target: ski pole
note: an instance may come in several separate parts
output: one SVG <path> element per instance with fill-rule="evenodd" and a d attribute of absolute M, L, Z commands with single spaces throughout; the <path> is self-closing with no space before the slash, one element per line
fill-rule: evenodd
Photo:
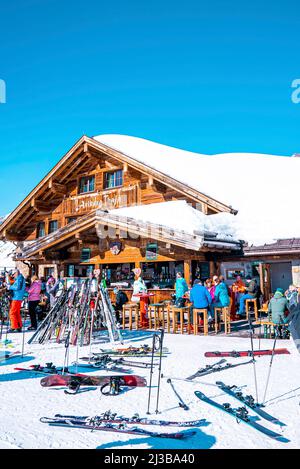
<path fill-rule="evenodd" d="M 68 366 L 68 361 L 69 345 L 69 341 L 70 331 L 69 331 L 66 338 L 65 343 L 66 352 L 65 353 L 64 363 L 62 371 L 62 375 L 65 374 L 66 363 Z"/>
<path fill-rule="evenodd" d="M 24 308 L 23 311 L 23 322 L 22 327 L 23 331 L 21 332 L 23 332 L 22 343 L 22 357 L 23 359 L 24 351 L 24 347 L 25 331 L 25 327 L 26 313 Z"/>
<path fill-rule="evenodd" d="M 163 343 L 164 333 L 164 329 L 160 329 L 161 333 L 161 337 L 159 338 L 160 342 L 160 357 L 159 361 L 158 378 L 158 385 L 157 395 L 156 410 L 156 414 L 159 413 L 158 408 L 159 399 L 160 393 L 160 389 L 161 371 L 162 359 Z"/>
<path fill-rule="evenodd" d="M 258 405 L 258 393 L 257 378 L 255 360 L 254 356 L 253 337 L 253 331 L 251 317 L 250 313 L 249 312 L 248 318 L 250 335 L 251 347 L 252 355 L 252 359 L 254 375 L 255 384 L 256 396 L 256 401 Z"/>
<path fill-rule="evenodd" d="M 148 403 L 147 414 L 150 414 L 150 410 L 149 412 L 150 407 L 150 403 L 152 386 L 153 368 L 155 343 L 155 338 L 156 334 L 153 335 L 152 346 L 151 360 L 150 373 L 149 386 Z"/>
<path fill-rule="evenodd" d="M 269 383 L 270 375 L 271 375 L 271 371 L 273 360 L 275 353 L 274 354 L 275 350 L 278 333 L 277 328 L 276 326 L 275 331 L 275 336 L 274 341 L 271 358 L 270 361 L 269 369 L 268 374 L 265 390 L 264 395 L 263 401 L 262 405 L 264 405 L 266 398 L 267 391 Z"/>

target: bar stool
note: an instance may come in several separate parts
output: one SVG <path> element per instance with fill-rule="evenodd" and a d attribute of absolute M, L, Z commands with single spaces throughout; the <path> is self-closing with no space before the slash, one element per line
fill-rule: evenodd
<path fill-rule="evenodd" d="M 180 307 L 172 306 L 171 309 L 171 313 L 173 322 L 172 327 L 173 325 L 173 333 L 176 333 L 178 324 L 180 325 L 180 330 L 181 334 L 183 334 L 184 324 L 184 316 L 187 312 L 188 313 L 187 318 L 187 331 L 189 335 L 190 333 L 190 308 L 188 307 Z M 179 322 L 177 319 L 175 314 L 179 314 Z"/>
<path fill-rule="evenodd" d="M 163 319 L 162 312 L 164 308 L 164 304 L 162 303 L 153 303 L 148 306 L 148 311 L 149 329 L 153 328 L 152 327 L 152 323 L 153 321 L 154 329 L 158 329 L 162 324 L 163 323 Z"/>
<path fill-rule="evenodd" d="M 215 333 L 217 334 L 221 329 L 221 324 L 223 321 L 224 325 L 224 331 L 226 335 L 230 333 L 231 332 L 230 313 L 230 308 L 228 307 L 217 307 L 214 309 L 215 321 Z M 220 314 L 220 322 L 218 322 L 218 314 Z"/>
<path fill-rule="evenodd" d="M 193 311 L 193 321 L 194 335 L 197 335 L 198 333 L 198 326 L 202 327 L 198 322 L 198 318 L 200 314 L 203 314 L 203 320 L 204 324 L 203 325 L 203 329 L 204 335 L 208 335 L 208 313 L 207 308 L 200 309 L 198 308 L 194 308 Z"/>
<path fill-rule="evenodd" d="M 161 309 L 161 313 L 162 325 L 163 329 L 166 329 L 169 334 L 170 332 L 170 328 L 173 317 L 171 314 L 171 306 L 169 301 L 165 301 L 167 302 L 164 302 L 162 307 Z"/>
<path fill-rule="evenodd" d="M 125 329 L 126 321 L 127 317 L 129 321 L 129 329 L 132 330 L 133 317 L 134 317 L 135 323 L 135 328 L 138 329 L 139 315 L 139 306 L 135 303 L 127 303 L 123 305 L 122 314 L 122 328 Z"/>
<path fill-rule="evenodd" d="M 249 316 L 249 312 L 251 315 L 250 305 L 252 304 L 254 308 L 254 313 L 256 322 L 258 320 L 258 316 L 257 299 L 255 298 L 251 299 L 247 299 L 245 303 L 246 303 L 246 308 L 245 306 L 246 312 L 246 319 L 248 320 Z"/>

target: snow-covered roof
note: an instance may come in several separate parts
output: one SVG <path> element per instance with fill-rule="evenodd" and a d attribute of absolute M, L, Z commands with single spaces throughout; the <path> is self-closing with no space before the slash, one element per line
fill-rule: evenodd
<path fill-rule="evenodd" d="M 252 153 L 232 153 L 209 155 L 195 153 L 163 145 L 140 138 L 122 135 L 98 135 L 94 139 L 139 161 L 197 190 L 238 209 L 238 213 L 233 221 L 237 237 L 257 245 L 271 242 L 280 238 L 300 237 L 300 218 L 296 215 L 300 172 L 300 158 Z"/>
<path fill-rule="evenodd" d="M 0 241 L 0 268 L 2 271 L 5 267 L 7 269 L 14 268 L 15 266 L 15 262 L 13 261 L 11 256 L 14 251 L 16 247 L 13 243 L 5 241 Z M 8 214 L 4 216 L 0 216 L 0 225 L 2 224 L 5 219 L 10 215 Z"/>
<path fill-rule="evenodd" d="M 212 232 L 217 234 L 215 238 L 229 241 L 237 241 L 234 225 L 234 216 L 228 213 L 222 213 L 208 216 L 195 209 L 184 200 L 172 201 L 145 205 L 133 206 L 110 210 L 111 214 L 123 216 L 135 219 L 146 223 L 149 222 L 179 231 L 183 231 L 190 234 L 200 233 L 204 235 L 207 232 Z"/>
<path fill-rule="evenodd" d="M 11 256 L 13 252 L 16 248 L 14 244 L 10 242 L 4 242 L 0 241 L 0 268 L 2 271 L 5 267 L 7 269 L 14 268 L 15 266 L 15 262 L 13 261 Z"/>

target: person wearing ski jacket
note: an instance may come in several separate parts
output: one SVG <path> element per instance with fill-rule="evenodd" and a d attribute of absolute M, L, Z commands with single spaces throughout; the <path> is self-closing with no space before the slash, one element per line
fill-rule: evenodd
<path fill-rule="evenodd" d="M 259 289 L 256 280 L 254 279 L 251 280 L 251 278 L 247 277 L 248 284 L 249 285 L 245 287 L 246 293 L 241 296 L 240 299 L 239 310 L 237 313 L 238 316 L 243 316 L 245 313 L 245 303 L 247 299 L 257 299 L 259 294 Z"/>
<path fill-rule="evenodd" d="M 37 326 L 37 322 L 36 311 L 38 305 L 40 301 L 40 297 L 42 285 L 42 282 L 43 281 L 39 280 L 37 276 L 33 276 L 31 279 L 31 283 L 30 287 L 27 287 L 26 290 L 28 293 L 28 309 L 30 317 L 31 322 L 31 326 L 27 329 L 30 330 L 36 330 Z"/>
<path fill-rule="evenodd" d="M 189 290 L 187 283 L 183 276 L 181 272 L 177 272 L 176 277 L 175 289 L 176 299 L 176 305 L 180 307 L 184 306 L 185 301 L 183 297 L 185 293 Z"/>
<path fill-rule="evenodd" d="M 279 288 L 278 287 L 274 295 L 269 302 L 268 309 L 268 314 L 271 315 L 272 322 L 275 324 L 283 324 L 285 321 L 285 313 L 288 309 L 288 302 L 284 295 L 284 293 L 283 289 Z"/>
<path fill-rule="evenodd" d="M 21 332 L 22 328 L 21 309 L 22 302 L 24 298 L 26 287 L 25 278 L 17 268 L 13 274 L 14 282 L 11 284 L 8 283 L 7 289 L 12 293 L 12 299 L 10 307 L 9 315 L 10 315 L 11 328 L 8 332 Z"/>
<path fill-rule="evenodd" d="M 120 314 L 122 311 L 124 303 L 125 305 L 128 301 L 128 298 L 125 292 L 120 289 L 118 288 L 120 287 L 116 287 L 114 290 L 115 295 L 116 295 L 115 303 L 114 307 L 115 306 L 116 317 L 118 322 L 120 321 Z"/>
<path fill-rule="evenodd" d="M 215 296 L 214 300 L 213 307 L 228 307 L 230 303 L 230 299 L 228 294 L 228 290 L 226 284 L 217 280 L 216 283 Z"/>
<path fill-rule="evenodd" d="M 196 279 L 194 283 L 193 287 L 190 292 L 190 300 L 192 304 L 193 308 L 197 308 L 201 309 L 208 308 L 212 302 L 212 298 L 207 288 L 205 288 L 200 280 Z"/>
<path fill-rule="evenodd" d="M 298 302 L 298 291 L 296 286 L 294 285 L 290 285 L 288 290 L 285 294 L 285 295 L 287 299 L 289 307 L 290 306 L 293 304 L 297 304 Z"/>

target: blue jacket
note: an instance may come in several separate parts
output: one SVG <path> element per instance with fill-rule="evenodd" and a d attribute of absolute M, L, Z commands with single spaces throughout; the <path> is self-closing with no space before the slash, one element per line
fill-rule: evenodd
<path fill-rule="evenodd" d="M 10 285 L 8 289 L 13 292 L 12 293 L 12 300 L 19 301 L 23 301 L 26 289 L 26 285 L 24 276 L 21 274 L 19 274 L 15 281 L 12 285 Z"/>
<path fill-rule="evenodd" d="M 176 292 L 176 298 L 181 298 L 188 290 L 188 286 L 184 278 L 178 278 L 177 277 L 175 286 Z"/>
<path fill-rule="evenodd" d="M 192 289 L 190 293 L 190 299 L 193 304 L 194 308 L 207 308 L 212 302 L 212 298 L 209 292 L 203 285 L 197 284 L 192 288 Z"/>
<path fill-rule="evenodd" d="M 229 306 L 230 302 L 230 299 L 228 294 L 227 285 L 226 287 L 225 283 L 221 282 L 216 286 L 215 293 L 214 298 L 215 296 L 215 302 L 220 303 L 222 307 L 226 307 Z"/>

